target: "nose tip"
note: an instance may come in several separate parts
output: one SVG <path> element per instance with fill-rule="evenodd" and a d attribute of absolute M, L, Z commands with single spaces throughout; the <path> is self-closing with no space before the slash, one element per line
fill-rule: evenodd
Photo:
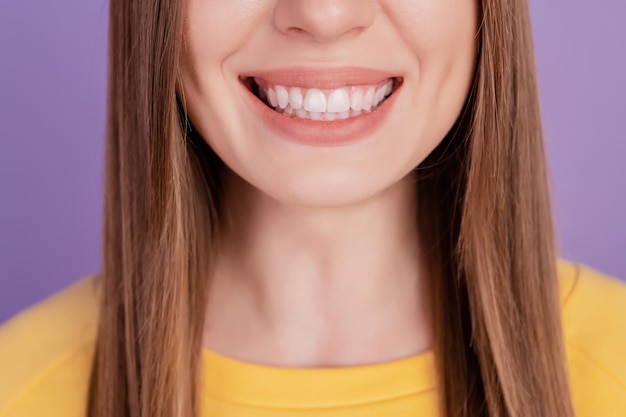
<path fill-rule="evenodd" d="M 279 0 L 274 10 L 274 18 L 275 26 L 283 33 L 293 36 L 301 36 L 310 38 L 318 42 L 331 42 L 345 36 L 359 32 L 371 25 L 375 17 L 376 9 L 375 1 L 371 0 Z"/>

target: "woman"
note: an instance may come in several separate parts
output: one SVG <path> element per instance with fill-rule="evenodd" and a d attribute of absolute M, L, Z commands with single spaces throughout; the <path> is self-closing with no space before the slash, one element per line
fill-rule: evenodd
<path fill-rule="evenodd" d="M 4 358 L 26 345 L 13 342 L 28 329 L 46 343 L 45 353 L 35 341 L 32 370 L 9 378 L 0 415 L 127 416 L 500 416 L 626 416 L 626 364 L 620 352 L 626 337 L 618 315 L 626 313 L 626 290 L 621 283 L 583 267 L 559 261 L 557 272 L 527 7 L 525 0 L 440 1 L 402 0 L 144 0 L 111 0 L 108 144 L 103 273 L 69 289 L 3 328 Z M 66 326 L 52 330 L 42 327 L 50 314 Z"/>

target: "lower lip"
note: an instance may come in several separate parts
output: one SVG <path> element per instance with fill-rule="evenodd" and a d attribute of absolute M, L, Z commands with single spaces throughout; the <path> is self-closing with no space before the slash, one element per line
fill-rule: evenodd
<path fill-rule="evenodd" d="M 242 86 L 251 100 L 255 110 L 268 127 L 286 139 L 299 144 L 319 146 L 333 146 L 344 145 L 364 140 L 372 134 L 383 125 L 395 102 L 401 85 L 397 86 L 392 93 L 375 111 L 346 119 L 330 121 L 316 121 L 308 119 L 304 119 L 279 113 L 269 107 L 257 97 L 242 82 Z"/>

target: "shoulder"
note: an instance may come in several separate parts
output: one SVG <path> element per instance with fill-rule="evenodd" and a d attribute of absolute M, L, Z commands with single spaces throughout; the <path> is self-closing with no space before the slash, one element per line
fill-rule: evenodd
<path fill-rule="evenodd" d="M 83 279 L 21 312 L 0 326 L 0 367 L 2 375 L 0 379 L 0 417 L 16 417 L 40 415 L 77 417 L 84 416 L 89 375 L 96 333 L 98 302 L 97 277 L 91 276 Z"/>
<path fill-rule="evenodd" d="M 558 267 L 559 278 L 561 283 L 562 316 L 566 350 L 572 391 L 577 415 L 584 416 L 599 415 L 608 417 L 626 415 L 626 283 L 620 281 L 584 265 L 561 261 Z"/>

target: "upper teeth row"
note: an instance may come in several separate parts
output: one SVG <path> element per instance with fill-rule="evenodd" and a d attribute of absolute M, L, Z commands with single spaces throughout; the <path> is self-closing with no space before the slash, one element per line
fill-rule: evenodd
<path fill-rule="evenodd" d="M 272 107 L 283 109 L 289 107 L 295 110 L 303 108 L 308 112 L 323 113 L 340 113 L 352 110 L 357 111 L 370 111 L 375 108 L 391 93 L 394 80 L 390 79 L 380 86 L 351 86 L 330 90 L 324 90 L 313 88 L 286 87 L 279 85 L 260 85 L 260 94 Z"/>

